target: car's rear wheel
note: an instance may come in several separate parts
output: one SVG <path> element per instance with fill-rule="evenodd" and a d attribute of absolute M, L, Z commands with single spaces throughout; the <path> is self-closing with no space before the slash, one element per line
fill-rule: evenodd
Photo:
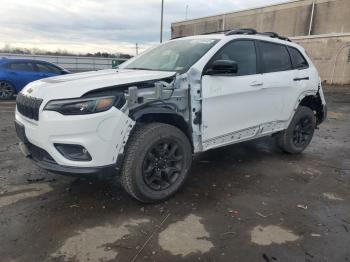
<path fill-rule="evenodd" d="M 309 107 L 299 106 L 295 113 L 295 114 L 288 128 L 277 136 L 277 143 L 280 148 L 286 152 L 294 154 L 300 153 L 304 151 L 311 141 L 313 136 L 316 125 L 316 119 L 314 113 Z"/>
<path fill-rule="evenodd" d="M 13 85 L 6 81 L 0 81 L 0 100 L 7 100 L 12 99 L 15 93 L 15 89 Z"/>
<path fill-rule="evenodd" d="M 130 137 L 125 151 L 125 155 L 120 180 L 122 185 L 129 194 L 140 201 L 150 203 L 165 200 L 176 192 L 183 184 L 189 172 L 192 160 L 192 152 L 190 142 L 184 133 L 176 127 L 167 124 L 159 123 L 152 123 L 136 126 Z"/>

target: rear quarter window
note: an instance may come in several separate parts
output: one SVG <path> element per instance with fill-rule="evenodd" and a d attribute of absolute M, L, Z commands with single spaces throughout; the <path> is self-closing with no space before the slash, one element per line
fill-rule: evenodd
<path fill-rule="evenodd" d="M 290 53 L 293 66 L 293 68 L 300 69 L 308 68 L 309 66 L 307 61 L 303 55 L 302 55 L 300 51 L 295 48 L 289 46 L 288 49 Z"/>

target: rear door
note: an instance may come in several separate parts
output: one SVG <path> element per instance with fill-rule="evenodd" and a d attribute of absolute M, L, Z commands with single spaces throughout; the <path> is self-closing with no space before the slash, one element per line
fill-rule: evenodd
<path fill-rule="evenodd" d="M 264 86 L 264 93 L 266 97 L 270 102 L 270 104 L 266 110 L 271 117 L 268 122 L 276 122 L 285 121 L 289 118 L 286 115 L 287 107 L 286 102 L 293 100 L 290 96 L 297 88 L 294 80 L 295 76 L 292 65 L 290 56 L 286 45 L 265 41 L 258 41 L 260 61 L 261 61 L 262 79 Z M 279 124 L 277 124 L 276 129 L 280 128 Z"/>
<path fill-rule="evenodd" d="M 232 60 L 238 63 L 238 72 L 234 75 L 204 75 L 202 78 L 202 142 L 204 150 L 246 139 L 256 136 L 259 129 L 260 124 L 276 119 L 276 115 L 281 106 L 281 102 L 270 91 L 265 89 L 265 85 L 262 79 L 262 75 L 258 71 L 258 59 L 254 40 L 240 39 L 228 43 L 212 58 L 209 64 L 217 60 Z"/>

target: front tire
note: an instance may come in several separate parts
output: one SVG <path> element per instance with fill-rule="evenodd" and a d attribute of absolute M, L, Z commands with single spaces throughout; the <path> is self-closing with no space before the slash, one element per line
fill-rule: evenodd
<path fill-rule="evenodd" d="M 311 141 L 313 136 L 316 125 L 316 119 L 314 113 L 309 107 L 299 106 L 296 111 L 292 120 L 288 128 L 282 132 L 277 136 L 277 143 L 280 148 L 287 153 L 296 154 L 300 153 L 304 151 Z"/>
<path fill-rule="evenodd" d="M 137 125 L 130 136 L 126 149 L 120 180 L 123 187 L 130 195 L 142 202 L 151 203 L 167 199 L 177 191 L 184 183 L 188 175 L 191 166 L 192 158 L 192 152 L 190 142 L 184 133 L 176 127 L 167 124 L 159 123 L 149 123 L 151 124 Z"/>
<path fill-rule="evenodd" d="M 12 99 L 15 93 L 15 89 L 13 85 L 10 83 L 6 81 L 0 81 L 0 100 L 7 100 Z"/>

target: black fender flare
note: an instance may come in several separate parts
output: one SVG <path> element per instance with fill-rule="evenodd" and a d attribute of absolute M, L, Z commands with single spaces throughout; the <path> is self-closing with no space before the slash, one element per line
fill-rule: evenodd
<path fill-rule="evenodd" d="M 182 116 L 173 109 L 169 108 L 165 106 L 161 106 L 157 105 L 158 106 L 149 106 L 139 109 L 130 110 L 129 117 L 136 121 L 138 120 L 145 115 L 154 114 L 168 114 L 175 115 L 178 117 L 184 118 Z"/>

